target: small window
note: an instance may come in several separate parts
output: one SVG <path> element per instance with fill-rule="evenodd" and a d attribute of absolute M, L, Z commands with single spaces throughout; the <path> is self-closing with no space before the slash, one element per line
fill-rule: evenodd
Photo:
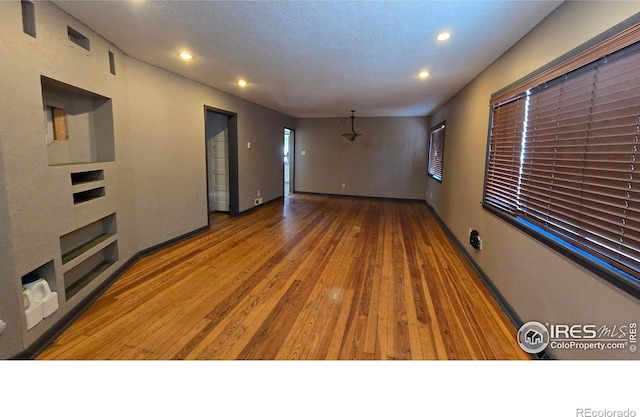
<path fill-rule="evenodd" d="M 445 122 L 442 122 L 431 129 L 429 145 L 428 171 L 428 175 L 438 181 L 442 183 L 443 163 L 444 144 L 445 132 Z"/>

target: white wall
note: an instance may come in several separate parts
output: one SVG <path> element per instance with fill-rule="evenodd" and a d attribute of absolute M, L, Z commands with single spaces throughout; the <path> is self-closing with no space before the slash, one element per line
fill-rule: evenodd
<path fill-rule="evenodd" d="M 621 325 L 639 319 L 640 301 L 598 277 L 481 208 L 489 116 L 490 95 L 543 66 L 640 11 L 640 2 L 565 2 L 545 20 L 461 91 L 443 107 L 432 115 L 432 120 L 447 120 L 443 180 L 442 184 L 429 179 L 427 200 L 459 240 L 464 243 L 468 242 L 468 228 L 478 229 L 483 240 L 483 250 L 477 253 L 467 245 L 468 250 L 523 321 L 536 320 L 543 323 L 572 324 L 596 324 Z M 638 354 L 622 351 L 590 352 L 551 350 L 558 358 L 639 358 Z"/>

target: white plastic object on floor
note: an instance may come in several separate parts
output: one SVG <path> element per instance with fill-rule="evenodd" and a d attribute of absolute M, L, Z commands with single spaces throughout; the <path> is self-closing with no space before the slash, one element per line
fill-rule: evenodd
<path fill-rule="evenodd" d="M 27 284 L 23 286 L 27 292 L 30 302 L 39 302 L 41 306 L 43 318 L 47 318 L 57 310 L 59 306 L 57 296 L 57 292 L 51 292 L 48 282 L 45 279 L 41 278 L 31 283 Z"/>
<path fill-rule="evenodd" d="M 25 289 L 23 292 L 23 300 L 25 308 L 25 313 L 27 326 L 27 330 L 30 330 L 41 321 L 43 320 L 42 308 L 40 303 L 32 299 L 34 297 L 30 297 L 30 291 Z"/>

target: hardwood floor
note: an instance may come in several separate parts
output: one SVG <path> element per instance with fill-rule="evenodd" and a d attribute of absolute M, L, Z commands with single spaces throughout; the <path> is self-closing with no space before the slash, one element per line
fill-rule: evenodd
<path fill-rule="evenodd" d="M 210 230 L 138 261 L 115 284 L 51 345 L 37 359 L 428 359 L 528 359 L 516 342 L 516 331 L 466 260 L 440 227 L 423 203 L 300 194 L 292 194 L 282 202 L 274 202 L 235 219 L 223 214 L 212 215 Z"/>

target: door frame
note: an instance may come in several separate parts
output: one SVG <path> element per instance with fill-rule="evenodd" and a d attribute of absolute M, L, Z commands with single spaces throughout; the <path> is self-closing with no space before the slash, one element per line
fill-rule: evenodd
<path fill-rule="evenodd" d="M 284 130 L 286 129 L 293 133 L 291 134 L 289 140 L 289 178 L 290 182 L 289 187 L 289 194 L 293 194 L 295 191 L 295 157 L 294 159 L 295 151 L 295 129 L 284 126 L 283 129 L 283 148 L 284 146 Z M 284 190 L 285 177 L 284 170 L 284 160 L 282 174 L 283 176 L 282 181 L 283 185 L 282 189 Z M 291 138 L 293 135 L 293 139 Z"/>
<path fill-rule="evenodd" d="M 205 160 L 206 195 L 207 199 L 206 209 L 207 211 L 207 219 L 209 219 L 209 201 L 208 197 L 209 187 L 209 161 L 207 155 L 207 127 L 208 119 L 207 114 L 210 112 L 227 116 L 228 124 L 228 148 L 229 188 L 229 216 L 239 216 L 239 181 L 238 158 L 238 144 L 237 113 L 232 112 L 217 108 L 205 105 L 204 108 L 204 134 L 205 138 L 204 143 L 205 150 L 204 154 Z"/>

